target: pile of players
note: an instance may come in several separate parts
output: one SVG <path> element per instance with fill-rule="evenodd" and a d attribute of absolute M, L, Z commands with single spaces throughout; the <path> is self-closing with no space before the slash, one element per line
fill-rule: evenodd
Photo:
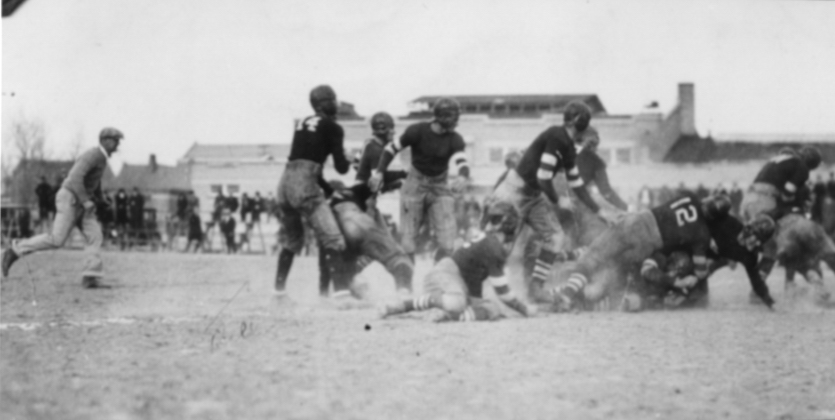
<path fill-rule="evenodd" d="M 329 296 L 342 306 L 363 306 L 361 291 L 354 288 L 353 277 L 372 260 L 380 261 L 394 277 L 399 297 L 380 309 L 383 317 L 436 307 L 444 320 L 493 320 L 506 313 L 497 302 L 483 298 L 482 285 L 488 279 L 501 303 L 525 317 L 543 308 L 557 312 L 599 307 L 601 302 L 628 310 L 705 306 L 708 300 L 708 275 L 724 265 L 739 263 L 745 268 L 755 296 L 771 309 L 774 303 L 764 279 L 776 261 L 803 275 L 814 286 L 820 302 L 828 299 L 820 271 L 821 259 L 835 269 L 835 248 L 820 226 L 803 217 L 798 197 L 812 170 L 822 162 L 820 152 L 810 146 L 780 154 L 765 165 L 746 194 L 741 221 L 730 214 L 730 200 L 722 195 L 700 200 L 695 194 L 684 194 L 652 209 L 627 214 L 626 206 L 609 185 L 604 162 L 594 153 L 600 137 L 591 124 L 591 111 L 584 103 L 572 102 L 565 108 L 563 125 L 548 128 L 529 145 L 513 169 L 507 171 L 485 202 L 480 235 L 454 250 L 453 191 L 465 188 L 470 178 L 463 139 L 455 130 L 461 108 L 452 98 L 441 99 L 433 106 L 434 119 L 410 125 L 398 139 L 394 139 L 394 122 L 389 114 L 377 113 L 370 119 L 374 136 L 367 141 L 357 168 L 356 183 L 349 187 L 322 179 L 322 166 L 330 154 L 339 173 L 346 174 L 350 165 L 342 149 L 343 131 L 336 121 L 337 101 L 335 91 L 326 85 L 312 90 L 310 100 L 316 114 L 298 122 L 287 168 L 279 186 L 279 207 L 282 214 L 281 246 L 275 288 L 278 300 L 287 300 L 285 285 L 294 256 L 303 244 L 302 218 L 308 218 L 322 247 L 320 292 Z M 413 295 L 415 237 L 425 223 L 438 243 L 435 264 L 423 280 L 423 294 Z M 398 187 L 401 191 L 401 243 L 395 241 L 375 205 L 377 195 Z M 525 248 L 527 296 L 519 296 L 511 290 L 505 267 L 514 247 Z M 406 147 L 411 148 L 411 163 L 406 171 L 387 170 L 395 155 Z M 554 177 L 563 171 L 568 189 L 561 194 Z M 588 184 L 595 184 L 605 202 L 590 195 Z"/>

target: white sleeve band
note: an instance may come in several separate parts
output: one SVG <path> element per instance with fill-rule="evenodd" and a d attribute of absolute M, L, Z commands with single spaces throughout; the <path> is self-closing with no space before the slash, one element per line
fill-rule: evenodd
<path fill-rule="evenodd" d="M 551 165 L 555 167 L 557 166 L 558 159 L 555 155 L 547 153 L 543 153 L 541 158 L 541 162 L 545 164 Z"/>
<path fill-rule="evenodd" d="M 468 167 L 468 161 L 466 152 L 461 151 L 452 155 L 450 158 L 451 169 L 452 169 L 454 173 L 458 173 L 462 167 Z"/>
<path fill-rule="evenodd" d="M 577 167 L 575 165 L 568 173 L 568 175 L 574 177 L 579 177 L 579 171 Z"/>
<path fill-rule="evenodd" d="M 791 182 L 787 182 L 785 185 L 786 192 L 787 191 L 791 193 L 795 193 L 797 189 L 795 185 Z"/>
<path fill-rule="evenodd" d="M 581 187 L 584 185 L 582 178 L 578 178 L 569 182 L 569 186 L 572 188 L 576 188 Z"/>
<path fill-rule="evenodd" d="M 500 277 L 489 277 L 490 282 L 493 287 L 496 288 L 504 286 L 508 286 L 508 281 L 505 275 Z"/>
<path fill-rule="evenodd" d="M 555 172 L 540 168 L 537 172 L 537 178 L 540 180 L 550 180 L 554 177 L 554 173 Z"/>

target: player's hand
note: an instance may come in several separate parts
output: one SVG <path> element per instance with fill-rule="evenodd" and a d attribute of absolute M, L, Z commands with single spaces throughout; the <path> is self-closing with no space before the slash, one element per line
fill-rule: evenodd
<path fill-rule="evenodd" d="M 696 284 L 698 280 L 696 276 L 692 275 L 690 275 L 683 277 L 675 279 L 674 286 L 677 288 L 684 289 L 688 289 L 692 287 Z"/>
<path fill-rule="evenodd" d="M 462 194 L 468 188 L 470 183 L 468 178 L 461 176 L 457 176 L 451 180 L 450 185 L 451 190 L 455 194 Z"/>
<path fill-rule="evenodd" d="M 383 182 L 383 174 L 377 171 L 373 171 L 368 181 L 368 185 L 372 192 L 375 193 L 379 191 L 382 186 Z"/>
<path fill-rule="evenodd" d="M 82 203 L 82 204 L 85 214 L 87 213 L 91 213 L 95 212 L 95 203 L 92 202 L 94 201 L 88 200 Z"/>

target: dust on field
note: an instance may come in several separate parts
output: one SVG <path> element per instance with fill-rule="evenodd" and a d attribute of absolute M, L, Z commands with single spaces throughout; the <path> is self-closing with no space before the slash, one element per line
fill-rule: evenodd
<path fill-rule="evenodd" d="M 107 419 L 324 418 L 745 418 L 816 419 L 835 418 L 835 312 L 810 305 L 802 293 L 784 300 L 781 269 L 768 282 L 779 305 L 776 313 L 748 303 L 749 285 L 743 271 L 720 271 L 711 282 L 711 308 L 704 310 L 638 313 L 599 312 L 520 319 L 515 317 L 492 323 L 434 324 L 421 315 L 380 321 L 372 309 L 339 312 L 317 298 L 318 274 L 314 257 L 297 258 L 288 286 L 297 305 L 278 307 L 269 295 L 276 262 L 273 257 L 120 253 L 104 254 L 112 289 L 85 291 L 71 274 L 80 267 L 76 252 L 60 251 L 21 259 L 3 282 L 0 297 L 0 374 L 3 418 Z M 375 301 L 393 297 L 393 280 L 376 264 L 364 274 L 371 284 Z M 826 285 L 835 291 L 835 278 L 827 272 Z M 418 261 L 419 273 L 427 271 L 430 261 Z"/>

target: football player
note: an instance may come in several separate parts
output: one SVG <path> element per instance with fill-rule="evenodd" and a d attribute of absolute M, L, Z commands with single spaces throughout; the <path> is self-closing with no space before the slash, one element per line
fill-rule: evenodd
<path fill-rule="evenodd" d="M 660 252 L 656 252 L 642 263 L 638 282 L 635 288 L 642 300 L 637 307 L 629 308 L 630 310 L 691 307 L 703 307 L 708 305 L 708 287 L 707 278 L 700 281 L 696 278 L 695 269 L 691 255 L 683 251 L 675 251 L 667 255 Z"/>
<path fill-rule="evenodd" d="M 797 202 L 799 192 L 806 184 L 809 178 L 809 173 L 820 165 L 822 158 L 821 152 L 816 147 L 803 147 L 796 154 L 791 150 L 783 151 L 766 163 L 757 175 L 753 183 L 745 194 L 741 206 L 742 218 L 745 223 L 750 220 L 756 215 L 762 213 L 768 213 L 777 221 L 782 214 L 789 212 L 794 207 L 802 207 L 802 204 Z"/>
<path fill-rule="evenodd" d="M 311 90 L 309 98 L 315 114 L 298 121 L 292 143 L 289 157 L 278 187 L 278 207 L 281 214 L 280 242 L 283 250 L 279 253 L 275 285 L 275 296 L 282 301 L 287 299 L 285 288 L 287 279 L 294 257 L 304 246 L 305 236 L 303 219 L 308 220 L 325 255 L 334 285 L 335 292 L 333 298 L 339 300 L 352 300 L 349 290 L 350 278 L 346 274 L 343 252 L 346 248 L 346 243 L 320 185 L 323 167 L 328 156 L 332 156 L 336 171 L 344 175 L 350 168 L 343 147 L 344 131 L 336 121 L 338 103 L 335 91 L 329 85 L 320 85 Z"/>
<path fill-rule="evenodd" d="M 414 264 L 392 236 L 386 225 L 378 223 L 370 216 L 364 206 L 367 202 L 367 195 L 362 194 L 369 189 L 365 184 L 358 184 L 349 189 L 344 187 L 340 181 L 331 181 L 326 192 L 335 217 L 346 239 L 346 249 L 344 253 L 346 276 L 352 279 L 372 261 L 380 262 L 394 278 L 399 295 L 411 295 L 411 286 Z M 330 284 L 329 272 L 324 270 L 320 280 L 320 293 L 325 296 Z M 362 298 L 363 291 L 357 290 L 365 285 L 351 284 L 351 292 L 358 298 Z M 320 258 L 320 271 L 326 264 L 326 260 Z"/>
<path fill-rule="evenodd" d="M 433 231 L 437 241 L 438 251 L 435 257 L 436 261 L 452 253 L 457 233 L 455 217 L 448 217 L 454 213 L 454 200 L 452 189 L 460 189 L 469 180 L 469 168 L 465 152 L 465 144 L 463 138 L 455 131 L 460 113 L 460 105 L 452 98 L 441 98 L 433 105 L 434 120 L 427 122 L 420 122 L 409 126 L 399 140 L 390 142 L 383 151 L 376 169 L 371 174 L 368 184 L 373 192 L 377 192 L 383 184 L 385 172 L 396 154 L 408 146 L 411 151 L 411 166 L 401 189 L 401 244 L 406 252 L 410 254 L 413 260 L 416 249 L 416 238 L 428 215 L 428 227 Z M 451 182 L 448 178 L 448 170 L 451 162 L 459 177 Z"/>
<path fill-rule="evenodd" d="M 559 198 L 552 181 L 557 172 L 561 170 L 565 171 L 569 185 L 577 196 L 594 214 L 598 214 L 600 209 L 584 187 L 583 181 L 575 164 L 576 155 L 575 142 L 588 127 L 591 119 L 591 109 L 581 102 L 572 102 L 567 105 L 563 115 L 564 121 L 563 126 L 552 126 L 540 134 L 527 149 L 516 167 L 508 172 L 506 176 L 487 199 L 486 207 L 501 202 L 511 203 L 520 214 L 524 223 L 528 225 L 542 245 L 536 260 L 532 276 L 532 287 L 541 289 L 548 277 L 559 252 L 563 250 L 565 236 L 555 211 Z"/>
<path fill-rule="evenodd" d="M 606 230 L 591 243 L 588 250 L 578 258 L 576 267 L 570 275 L 566 284 L 551 288 L 550 292 L 554 299 L 555 309 L 559 311 L 570 309 L 577 303 L 579 293 L 583 292 L 586 302 L 593 303 L 602 299 L 608 294 L 613 277 L 593 275 L 618 265 L 630 265 L 640 263 L 655 251 L 664 250 L 668 252 L 682 250 L 691 254 L 695 265 L 695 273 L 697 280 L 704 280 L 708 275 L 706 255 L 711 240 L 708 222 L 718 217 L 728 209 L 721 205 L 712 197 L 702 201 L 693 193 L 687 192 L 678 197 L 652 209 L 625 215 Z"/>
<path fill-rule="evenodd" d="M 508 251 L 513 245 L 514 235 L 519 223 L 517 211 L 508 203 L 499 203 L 491 208 L 487 216 L 485 232 L 474 241 L 456 250 L 451 257 L 442 258 L 425 277 L 424 284 L 425 294 L 414 299 L 398 301 L 380 308 L 381 317 L 434 308 L 442 309 L 444 316 L 440 320 L 474 321 L 495 320 L 501 316 L 501 308 L 495 303 L 482 297 L 482 285 L 488 278 L 499 299 L 507 305 L 524 316 L 531 316 L 536 310 L 516 297 L 510 287 L 504 272 L 504 266 Z"/>
<path fill-rule="evenodd" d="M 385 112 L 377 112 L 371 118 L 370 123 L 372 130 L 372 137 L 366 141 L 360 158 L 355 179 L 357 184 L 367 184 L 373 172 L 376 168 L 385 149 L 393 141 L 395 123 L 391 115 Z M 401 180 L 406 177 L 405 171 L 386 171 L 383 175 L 383 190 L 391 190 L 399 188 L 402 184 Z M 379 224 L 384 222 L 381 215 L 376 207 L 376 195 L 372 194 L 365 206 Z"/>

